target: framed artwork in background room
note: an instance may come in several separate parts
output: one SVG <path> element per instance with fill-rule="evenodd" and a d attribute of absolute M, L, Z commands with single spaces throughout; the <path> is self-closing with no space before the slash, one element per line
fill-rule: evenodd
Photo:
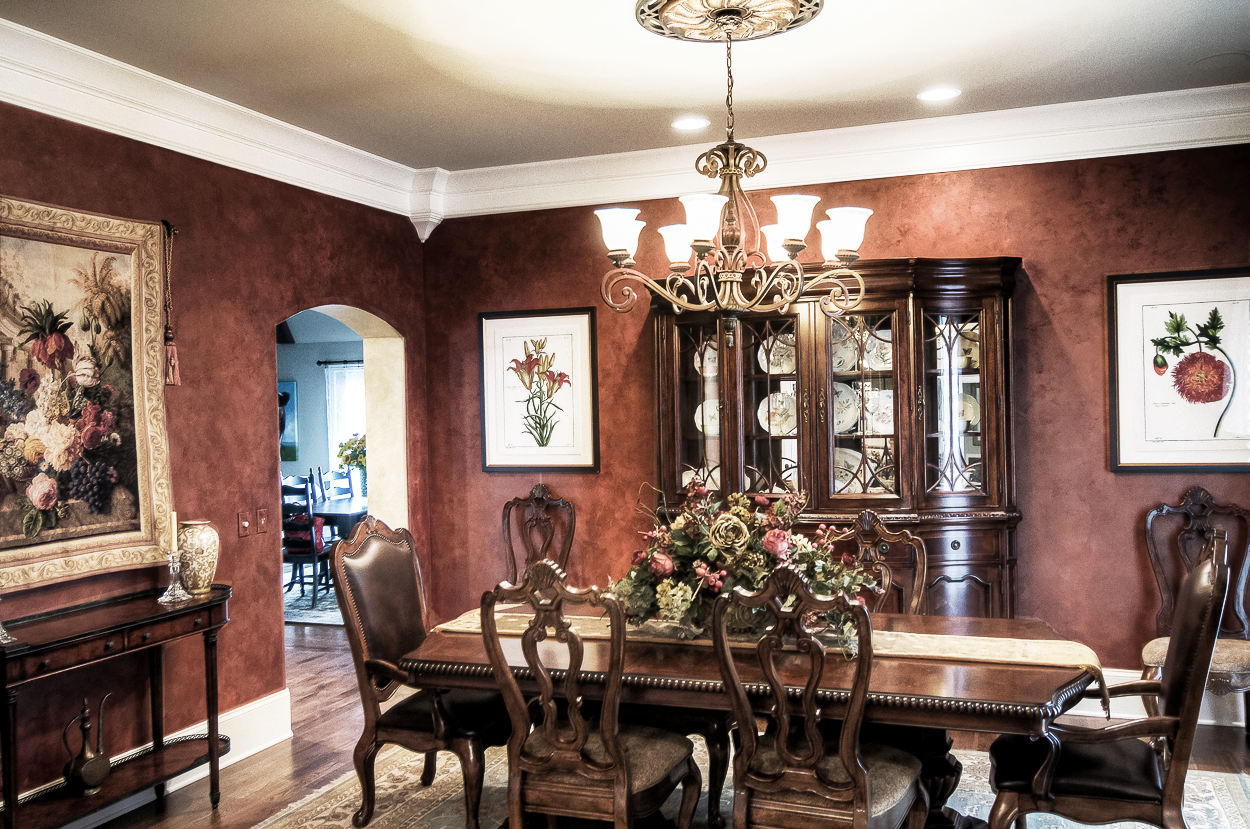
<path fill-rule="evenodd" d="M 1112 471 L 1250 471 L 1250 267 L 1108 276 L 1108 291 L 1112 445 L 1111 464 Z"/>
<path fill-rule="evenodd" d="M 482 469 L 488 472 L 550 471 L 598 473 L 599 461 L 595 311 L 594 307 L 479 314 L 482 418 Z"/>
<path fill-rule="evenodd" d="M 113 218 L 0 196 L 0 423 L 0 589 L 20 588 L 166 561 L 173 537 L 163 377 L 164 373 L 162 223 Z"/>
<path fill-rule="evenodd" d="M 298 461 L 298 429 L 297 406 L 297 390 L 295 381 L 278 381 L 278 391 L 279 421 L 280 436 L 279 447 L 281 461 Z"/>

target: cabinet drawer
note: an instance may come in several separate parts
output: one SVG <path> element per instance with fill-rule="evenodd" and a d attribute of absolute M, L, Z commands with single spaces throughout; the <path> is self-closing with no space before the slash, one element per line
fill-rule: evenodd
<path fill-rule="evenodd" d="M 137 649 L 205 630 L 210 626 L 210 612 L 206 609 L 200 612 L 126 631 L 126 649 Z"/>
<path fill-rule="evenodd" d="M 84 641 L 70 647 L 60 648 L 55 651 L 29 655 L 9 664 L 10 682 L 29 680 L 120 653 L 124 650 L 124 637 L 120 632 L 107 636 L 98 637 Z"/>

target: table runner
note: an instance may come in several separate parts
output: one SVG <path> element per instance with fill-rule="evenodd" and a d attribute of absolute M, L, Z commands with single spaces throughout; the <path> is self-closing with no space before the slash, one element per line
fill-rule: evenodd
<path fill-rule="evenodd" d="M 1081 643 L 1065 640 L 1041 640 L 881 631 L 872 631 L 873 654 L 878 657 L 940 659 L 956 661 L 1078 668 L 1092 673 L 1101 691 L 1104 710 L 1109 718 L 1109 699 L 1099 660 L 1094 651 Z M 626 635 L 634 641 L 669 642 L 680 640 L 679 625 L 662 623 L 655 625 L 630 626 Z M 575 632 L 586 639 L 610 639 L 610 629 L 606 617 L 568 617 Z M 480 635 L 480 611 L 474 610 L 437 626 L 435 631 Z M 524 632 L 532 618 L 532 614 L 503 612 L 496 615 L 496 625 L 500 634 L 518 636 Z M 686 639 L 687 644 L 710 647 L 712 643 L 710 638 Z M 758 637 L 742 636 L 735 647 L 752 645 Z"/>

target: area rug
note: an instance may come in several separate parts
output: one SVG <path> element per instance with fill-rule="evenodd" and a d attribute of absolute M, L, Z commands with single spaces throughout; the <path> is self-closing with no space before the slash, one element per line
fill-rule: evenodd
<path fill-rule="evenodd" d="M 316 607 L 312 607 L 312 599 L 311 590 L 307 588 L 302 597 L 298 588 L 292 588 L 290 592 L 284 592 L 284 620 L 289 623 L 300 624 L 333 625 L 341 626 L 343 622 L 338 606 L 336 597 L 332 587 L 327 593 L 318 588 Z"/>
<path fill-rule="evenodd" d="M 464 825 L 463 797 L 459 764 L 453 754 L 443 752 L 438 754 L 438 772 L 430 788 L 419 786 L 423 758 L 395 746 L 382 751 L 376 763 L 377 795 L 375 813 L 369 829 L 461 829 Z M 1246 775 L 1191 771 L 1187 777 L 1184 813 L 1190 829 L 1248 829 L 1250 810 Z M 258 825 L 255 829 L 350 829 L 352 815 L 360 806 L 360 787 L 353 771 Z M 965 769 L 958 789 L 947 804 L 965 814 L 986 819 L 993 801 L 987 782 L 989 767 L 988 755 L 982 752 L 957 751 Z M 487 762 L 479 821 L 483 827 L 499 827 L 507 816 L 506 793 L 507 762 L 504 748 L 487 750 Z M 1029 815 L 1028 829 L 1077 829 L 1078 825 L 1050 815 Z M 731 816 L 732 789 L 728 784 L 722 800 L 722 815 Z M 706 827 L 706 804 L 701 802 L 694 819 L 695 827 Z M 706 757 L 701 741 L 695 740 L 696 750 L 706 780 Z M 667 816 L 676 817 L 678 793 L 663 810 Z M 1126 828 L 1143 824 L 1115 824 Z"/>

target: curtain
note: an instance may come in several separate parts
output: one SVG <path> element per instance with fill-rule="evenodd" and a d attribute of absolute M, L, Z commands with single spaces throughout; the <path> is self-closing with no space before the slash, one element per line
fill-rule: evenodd
<path fill-rule="evenodd" d="M 365 434 L 366 429 L 364 397 L 364 374 L 362 365 L 326 365 L 327 432 L 329 447 L 329 455 L 332 465 L 339 466 L 337 459 L 339 444 L 357 434 Z"/>

